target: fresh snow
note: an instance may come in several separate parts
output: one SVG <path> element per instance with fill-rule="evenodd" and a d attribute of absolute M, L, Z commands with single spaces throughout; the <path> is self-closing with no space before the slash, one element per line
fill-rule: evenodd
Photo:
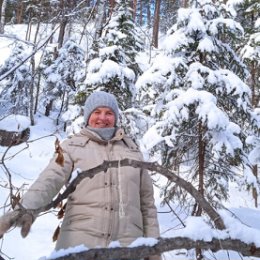
<path fill-rule="evenodd" d="M 19 132 L 23 131 L 24 130 L 30 126 L 30 119 L 27 117 L 20 115 L 10 115 L 4 118 L 5 119 L 0 120 L 0 130 L 10 131 Z"/>
<path fill-rule="evenodd" d="M 171 206 L 182 220 L 185 227 L 167 206 L 161 204 L 160 190 L 155 185 L 155 201 L 158 211 L 158 217 L 162 237 L 186 237 L 208 241 L 214 237 L 221 239 L 230 237 L 234 239 L 239 239 L 247 243 L 254 243 L 260 247 L 260 210 L 255 208 L 251 193 L 239 190 L 235 184 L 229 183 L 230 196 L 225 205 L 229 211 L 220 211 L 228 230 L 219 231 L 212 228 L 204 217 L 186 217 L 183 211 L 173 204 Z M 47 118 L 37 113 L 35 120 L 36 124 L 30 127 L 31 132 L 29 142 L 12 147 L 7 152 L 7 147 L 0 147 L 1 157 L 12 176 L 12 182 L 14 186 L 14 194 L 18 191 L 15 187 L 19 188 L 22 193 L 26 191 L 30 185 L 39 175 L 41 171 L 45 168 L 55 151 L 54 146 L 57 137 L 61 142 L 67 135 L 55 125 L 55 114 Z M 1 241 L 1 252 L 4 256 L 16 260 L 52 259 L 69 253 L 87 250 L 83 245 L 65 250 L 54 251 L 55 244 L 52 240 L 53 232 L 60 223 L 56 216 L 56 212 L 52 211 L 38 217 L 33 225 L 28 237 L 23 239 L 18 228 L 10 230 Z M 239 148 L 239 140 L 235 139 L 233 134 L 239 131 L 238 126 L 227 123 L 225 117 L 220 116 L 216 106 L 210 118 L 212 127 L 218 124 L 220 128 L 225 128 L 225 137 L 222 142 Z M 9 197 L 8 174 L 1 163 L 0 174 L 0 205 L 9 205 Z M 15 120 L 0 120 L 0 129 L 15 131 L 29 127 L 28 119 L 16 116 Z M 116 65 L 111 63 L 103 64 L 100 76 L 105 81 L 107 73 L 114 75 L 121 75 L 131 79 L 133 75 L 130 70 L 122 72 Z M 163 139 L 153 127 L 148 131 L 142 140 L 147 150 Z M 235 260 L 241 259 L 240 255 L 234 252 L 218 251 L 220 252 L 207 254 L 208 259 Z M 214 96 L 205 94 L 197 111 L 203 119 L 210 106 L 215 104 Z M 196 97 L 196 91 L 200 91 L 201 81 L 193 82 L 195 90 L 184 93 L 179 91 L 169 94 L 169 100 L 172 100 L 170 96 L 176 94 L 186 99 L 187 104 Z M 165 260 L 179 259 L 186 260 L 190 259 L 193 253 L 182 250 L 164 253 Z M 174 39 L 169 37 L 165 44 L 169 52 L 174 49 L 186 40 L 185 35 L 181 33 Z M 10 42 L 1 36 L 0 41 L 0 55 L 2 64 L 9 54 L 8 50 Z M 150 238 L 139 238 L 129 246 L 148 245 L 153 246 L 158 240 Z M 160 56 L 159 64 L 163 64 L 163 72 L 168 72 L 174 64 L 170 64 L 165 56 Z M 205 38 L 200 44 L 200 48 L 210 51 L 212 50 L 211 42 Z M 92 60 L 93 81 L 97 80 L 94 71 L 102 65 L 98 60 Z M 153 177 L 159 186 L 165 185 L 166 179 L 158 174 Z M 169 101 L 171 112 L 168 117 L 178 116 L 173 109 L 179 106 L 177 98 L 174 105 Z M 65 114 L 63 118 L 72 118 L 79 114 L 79 108 Z M 14 32 L 26 33 L 25 26 L 11 27 Z M 180 10 L 180 19 L 183 19 L 191 13 Z M 118 241 L 114 241 L 108 246 L 112 248 L 120 246 Z M 191 25 L 190 30 L 204 25 L 200 23 Z M 79 131 L 79 128 L 71 126 L 70 133 Z M 218 24 L 211 24 L 210 28 L 214 32 Z M 1 207 L 0 213 L 2 216 L 7 208 Z M 211 81 L 217 80 L 217 75 L 211 75 Z M 240 84 L 241 92 L 245 91 L 246 86 Z M 256 150 L 251 159 L 255 160 L 257 156 Z M 236 80 L 236 75 L 229 75 L 232 80 Z M 185 108 L 180 116 L 185 117 Z M 181 62 L 181 58 L 177 58 L 176 64 Z M 149 75 L 143 80 L 149 82 Z M 168 145 L 171 137 L 166 137 Z M 79 169 L 75 174 L 81 174 Z M 237 24 L 232 24 L 235 29 Z M 248 142 L 254 142 L 250 138 Z M 148 95 L 154 96 L 153 92 Z M 223 74 L 228 72 L 222 70 Z M 256 258 L 250 256 L 251 260 Z M 247 177 L 250 178 L 249 171 Z M 148 63 L 144 60 L 143 64 Z"/>
<path fill-rule="evenodd" d="M 211 227 L 203 217 L 189 217 L 184 220 L 186 226 L 175 228 L 178 226 L 176 217 L 171 213 L 159 213 L 158 215 L 162 237 L 186 237 L 208 241 L 215 237 L 221 239 L 230 237 L 234 239 L 240 239 L 247 243 L 254 243 L 260 247 L 260 223 L 258 219 L 260 215 L 260 211 L 253 208 L 252 197 L 244 192 L 238 192 L 237 188 L 231 186 L 231 198 L 228 204 L 232 213 L 221 211 L 220 213 L 224 219 L 227 229 L 223 231 L 216 230 Z M 24 190 L 28 187 L 44 168 L 54 153 L 54 144 L 56 137 L 62 140 L 66 136 L 55 126 L 55 122 L 50 118 L 37 116 L 36 121 L 36 126 L 31 126 L 31 136 L 28 144 L 28 148 L 23 144 L 11 148 L 6 155 L 7 165 L 13 177 L 13 184 L 17 187 L 21 187 L 25 182 Z M 8 256 L 14 259 L 21 260 L 25 259 L 30 260 L 40 259 L 43 260 L 51 259 L 74 252 L 80 252 L 88 249 L 83 246 L 80 246 L 66 250 L 59 250 L 57 253 L 54 249 L 55 244 L 52 241 L 52 235 L 59 222 L 53 211 L 38 217 L 33 225 L 30 233 L 26 239 L 22 239 L 18 228 L 12 230 L 5 235 L 2 244 L 1 250 Z M 0 199 L 1 205 L 5 204 L 8 196 L 8 189 L 2 186 L 6 181 L 4 168 L 1 168 L 0 181 L 1 197 Z M 150 238 L 139 238 L 130 245 L 130 247 L 142 245 L 155 245 L 158 240 Z M 165 206 L 161 206 L 160 201 L 159 190 L 155 187 L 155 195 L 156 205 L 159 212 L 168 212 L 169 209 Z M 164 177 L 157 176 L 157 183 L 162 185 L 166 181 Z M 215 254 L 223 260 L 227 259 L 224 252 L 219 252 Z M 171 260 L 175 252 L 169 252 L 165 254 L 166 259 Z M 119 241 L 115 241 L 109 245 L 112 248 L 120 246 Z M 0 147 L 0 152 L 3 156 L 7 148 L 5 147 Z M 234 253 L 232 260 L 239 259 L 239 255 Z M 154 140 L 158 138 L 155 133 Z M 76 174 L 80 174 L 79 168 Z M 236 193 L 232 195 L 232 189 Z M 2 208 L 1 214 L 4 214 Z M 14 240 L 15 242 L 15 251 L 14 248 Z M 189 259 L 184 257 L 181 259 Z M 154 137 L 151 134 L 150 138 Z M 234 200 L 234 205 L 231 200 Z"/>

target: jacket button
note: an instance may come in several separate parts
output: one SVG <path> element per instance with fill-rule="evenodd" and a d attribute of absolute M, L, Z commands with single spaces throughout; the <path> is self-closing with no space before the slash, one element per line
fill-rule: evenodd
<path fill-rule="evenodd" d="M 111 208 L 110 210 L 113 211 L 115 209 Z"/>
<path fill-rule="evenodd" d="M 105 187 L 107 184 L 107 182 L 105 182 Z"/>

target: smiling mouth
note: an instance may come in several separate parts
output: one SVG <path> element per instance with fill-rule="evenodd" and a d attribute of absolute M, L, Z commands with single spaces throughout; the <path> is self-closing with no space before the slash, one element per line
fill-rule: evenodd
<path fill-rule="evenodd" d="M 102 127 L 107 127 L 109 125 L 106 123 L 96 123 L 97 126 Z"/>

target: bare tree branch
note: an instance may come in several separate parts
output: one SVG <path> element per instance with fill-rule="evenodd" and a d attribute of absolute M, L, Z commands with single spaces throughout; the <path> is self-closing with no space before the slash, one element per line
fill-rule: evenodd
<path fill-rule="evenodd" d="M 39 212 L 50 210 L 48 209 L 57 207 L 62 200 L 67 198 L 70 193 L 74 191 L 79 182 L 83 179 L 87 177 L 92 178 L 98 173 L 102 171 L 106 172 L 108 168 L 117 168 L 120 162 L 120 167 L 131 166 L 135 168 L 139 168 L 157 172 L 161 174 L 167 178 L 171 181 L 174 182 L 182 188 L 189 192 L 200 205 L 208 215 L 214 223 L 218 229 L 222 230 L 226 228 L 220 216 L 216 211 L 198 191 L 191 184 L 167 169 L 155 163 L 139 161 L 130 159 L 124 159 L 120 161 L 115 160 L 116 161 L 105 161 L 100 165 L 94 168 L 82 172 L 74 179 L 63 193 L 58 195 L 57 198 L 47 205 L 36 210 L 36 214 L 41 213 Z"/>
<path fill-rule="evenodd" d="M 17 41 L 22 42 L 33 47 L 34 47 L 34 44 L 28 41 L 26 41 L 20 38 L 16 35 L 10 34 L 0 34 L 0 37 L 5 38 L 6 38 Z"/>
<path fill-rule="evenodd" d="M 20 209 L 14 213 L 16 214 L 11 215 L 9 223 L 10 227 L 15 225 L 17 220 L 25 214 L 31 214 L 35 216 L 42 212 L 50 210 L 51 208 L 55 208 L 75 190 L 77 185 L 86 177 L 93 178 L 97 174 L 102 171 L 106 172 L 110 168 L 116 168 L 120 167 L 129 166 L 136 168 L 146 169 L 152 171 L 158 172 L 168 178 L 169 180 L 174 182 L 182 188 L 191 194 L 204 211 L 205 211 L 214 223 L 217 229 L 224 230 L 225 226 L 220 216 L 216 211 L 198 191 L 188 182 L 176 175 L 172 172 L 156 163 L 146 162 L 129 159 L 124 159 L 120 161 L 116 160 L 112 161 L 105 161 L 100 165 L 91 169 L 81 172 L 68 186 L 64 192 L 60 194 L 52 201 L 48 204 L 44 206 L 37 209 L 26 209 L 20 204 Z M 2 233 L 6 232 L 4 228 L 1 232 Z"/>

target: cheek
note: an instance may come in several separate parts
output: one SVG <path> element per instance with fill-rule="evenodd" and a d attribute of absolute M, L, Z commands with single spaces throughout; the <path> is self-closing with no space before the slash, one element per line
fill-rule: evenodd
<path fill-rule="evenodd" d="M 89 124 L 90 124 L 96 121 L 96 116 L 91 115 L 89 118 L 88 123 Z"/>
<path fill-rule="evenodd" d="M 114 122 L 115 122 L 115 117 L 113 116 L 111 116 L 110 120 Z"/>
<path fill-rule="evenodd" d="M 108 118 L 108 121 L 112 124 L 114 125 L 115 123 L 115 118 L 116 117 L 112 116 Z"/>

